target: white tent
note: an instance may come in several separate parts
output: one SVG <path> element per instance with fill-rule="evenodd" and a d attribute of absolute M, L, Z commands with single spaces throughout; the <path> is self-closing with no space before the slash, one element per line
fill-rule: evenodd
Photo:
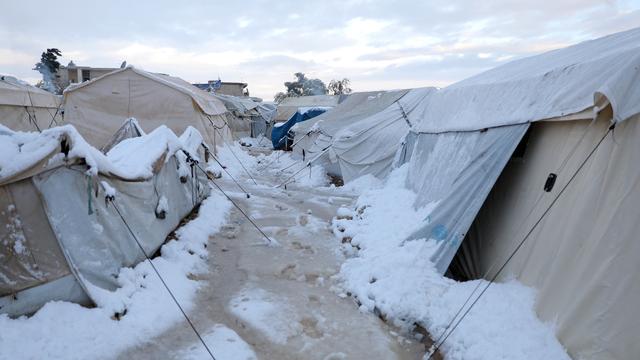
<path fill-rule="evenodd" d="M 386 177 L 392 167 L 394 156 L 400 147 L 403 140 L 409 131 L 411 124 L 408 116 L 429 96 L 435 92 L 436 88 L 420 88 L 408 91 L 392 92 L 390 98 L 399 93 L 403 95 L 379 112 L 345 125 L 331 137 L 331 145 L 328 150 L 330 161 L 338 163 L 341 175 L 345 182 L 353 180 L 361 176 L 369 174 L 381 178 Z"/>
<path fill-rule="evenodd" d="M 146 135 L 122 140 L 106 154 L 88 145 L 72 126 L 45 129 L 42 133 L 16 133 L 0 126 L 0 144 L 3 152 L 0 156 L 0 280 L 0 312 L 14 316 L 34 312 L 47 301 L 62 300 L 83 303 L 100 300 L 102 292 L 114 290 L 118 285 L 116 276 L 120 268 L 133 265 L 146 258 L 126 227 L 133 229 L 147 255 L 153 254 L 163 243 L 167 236 L 210 190 L 202 173 L 192 174 L 181 150 L 185 150 L 197 158 L 202 136 L 193 128 L 188 128 L 179 139 L 167 127 L 161 127 Z"/>
<path fill-rule="evenodd" d="M 119 127 L 126 118 L 136 118 L 144 131 L 150 131 L 164 124 L 178 134 L 190 126 L 196 128 L 204 137 L 206 143 L 214 147 L 231 139 L 231 131 L 225 120 L 226 108 L 220 100 L 181 79 L 167 75 L 151 73 L 130 66 L 112 72 L 87 82 L 71 86 L 64 91 L 65 122 L 74 125 L 80 133 L 93 146 L 102 147 Z"/>
<path fill-rule="evenodd" d="M 582 359 L 634 359 L 640 351 L 636 338 L 640 325 L 633 313 L 640 300 L 640 284 L 634 277 L 640 272 L 638 235 L 640 231 L 637 204 L 640 199 L 640 173 L 638 168 L 640 91 L 640 29 L 635 29 L 507 64 L 445 88 L 430 96 L 408 117 L 414 125 L 399 156 L 409 167 L 407 185 L 418 193 L 416 208 L 434 202 L 435 207 L 420 229 L 406 240 L 432 239 L 438 246 L 432 258 L 438 269 L 471 277 L 485 276 L 491 278 L 532 228 L 537 225 L 525 244 L 500 275 L 499 279 L 515 277 L 538 290 L 537 312 L 543 320 L 556 323 L 557 335 L 572 357 Z M 555 186 L 542 190 L 550 173 L 557 174 Z"/>
<path fill-rule="evenodd" d="M 312 119 L 296 124 L 292 129 L 295 135 L 294 142 L 295 143 L 294 152 L 301 154 L 303 149 L 306 155 L 312 157 L 327 147 L 331 142 L 332 137 L 343 128 L 360 120 L 383 110 L 406 94 L 407 90 L 399 90 L 397 91 L 381 91 L 361 92 L 349 94 L 333 109 Z"/>
<path fill-rule="evenodd" d="M 284 122 L 288 120 L 297 112 L 299 108 L 310 107 L 336 107 L 340 102 L 342 96 L 336 95 L 315 95 L 311 96 L 289 97 L 284 99 L 277 105 L 276 114 L 274 118 L 274 122 Z"/>
<path fill-rule="evenodd" d="M 62 120 L 62 113 L 60 107 L 61 101 L 59 97 L 43 90 L 30 85 L 13 77 L 5 75 L 0 75 L 0 124 L 5 126 L 15 131 L 40 131 L 56 125 Z"/>
<path fill-rule="evenodd" d="M 249 98 L 244 98 L 221 94 L 211 94 L 211 95 L 221 100 L 229 111 L 227 115 L 227 121 L 235 137 L 238 138 L 245 136 L 257 137 L 260 135 L 265 135 L 267 127 L 271 122 L 275 115 L 275 105 L 259 103 Z"/>

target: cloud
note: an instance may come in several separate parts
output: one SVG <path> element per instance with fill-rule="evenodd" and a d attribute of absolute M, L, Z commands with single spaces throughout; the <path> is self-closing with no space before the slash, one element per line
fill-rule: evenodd
<path fill-rule="evenodd" d="M 153 2 L 116 0 L 99 5 L 79 0 L 67 0 L 60 16 L 44 17 L 39 9 L 50 5 L 45 1 L 26 0 L 3 4 L 3 20 L 0 24 L 0 72 L 9 72 L 26 79 L 34 79 L 38 74 L 31 69 L 45 47 L 59 47 L 63 53 L 63 63 L 73 59 L 77 64 L 95 66 L 118 66 L 122 60 L 149 70 L 172 74 L 190 81 L 205 81 L 220 76 L 223 80 L 248 82 L 252 94 L 269 99 L 299 70 L 324 80 L 349 77 L 355 90 L 368 90 L 432 85 L 443 86 L 507 61 L 638 26 L 640 22 L 640 3 L 636 0 L 559 0 L 548 2 L 529 0 L 464 1 L 453 4 L 447 0 L 420 1 L 362 0 L 309 2 L 256 0 L 249 6 L 242 2 L 218 2 L 195 0 L 186 6 L 171 0 L 158 0 Z"/>

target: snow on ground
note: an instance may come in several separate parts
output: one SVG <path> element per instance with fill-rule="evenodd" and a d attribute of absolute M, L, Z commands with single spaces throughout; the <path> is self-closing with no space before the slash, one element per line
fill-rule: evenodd
<path fill-rule="evenodd" d="M 208 169 L 215 171 L 229 172 L 234 178 L 238 179 L 247 176 L 248 171 L 252 177 L 261 176 L 269 176 L 276 175 L 280 178 L 282 183 L 293 184 L 297 186 L 310 187 L 323 187 L 329 185 L 329 179 L 324 168 L 315 164 L 309 166 L 290 152 L 278 151 L 274 151 L 268 155 L 260 154 L 256 156 L 252 156 L 236 143 L 222 147 L 218 147 L 217 159 L 227 168 L 223 170 L 214 161 Z"/>
<path fill-rule="evenodd" d="M 439 275 L 429 259 L 436 246 L 432 241 L 418 240 L 403 242 L 429 214 L 436 204 L 431 204 L 419 209 L 412 208 L 416 195 L 404 186 L 408 168 L 404 166 L 392 172 L 384 187 L 370 179 L 362 179 L 360 185 L 370 185 L 358 199 L 354 209 L 341 208 L 333 222 L 334 232 L 339 239 L 352 243 L 345 245 L 345 252 L 353 256 L 346 260 L 337 276 L 342 291 L 352 293 L 361 304 L 361 310 L 380 312 L 397 325 L 409 330 L 416 321 L 426 328 L 436 340 L 477 285 L 486 285 L 486 280 L 458 282 Z M 505 283 L 493 284 L 443 345 L 441 349 L 447 359 L 570 359 L 554 334 L 553 326 L 540 322 L 534 310 L 535 291 L 513 280 Z"/>
<path fill-rule="evenodd" d="M 251 346 L 244 341 L 236 332 L 221 324 L 217 324 L 203 334 L 203 338 L 215 357 L 222 360 L 228 359 L 235 360 L 256 360 L 257 357 Z M 206 350 L 200 343 L 196 343 L 189 349 L 178 354 L 179 358 L 185 360 L 194 360 L 207 359 L 210 357 Z"/>
<path fill-rule="evenodd" d="M 293 317 L 286 299 L 280 297 L 257 287 L 250 287 L 242 289 L 230 302 L 229 307 L 230 311 L 240 319 L 263 334 L 271 341 L 278 344 L 285 344 L 290 337 L 300 334 L 302 330 L 299 320 Z"/>
<path fill-rule="evenodd" d="M 0 359 L 82 359 L 111 358 L 128 347 L 144 342 L 175 324 L 185 320 L 147 261 L 132 268 L 122 268 L 119 276 L 120 288 L 112 293 L 104 291 L 97 308 L 86 308 L 73 303 L 55 301 L 48 303 L 33 316 L 11 319 L 5 315 L 0 315 Z M 199 283 L 189 277 L 207 270 L 206 260 L 207 252 L 205 246 L 210 235 L 216 233 L 226 221 L 231 205 L 221 193 L 213 192 L 202 204 L 198 216 L 176 232 L 177 240 L 169 242 L 162 247 L 161 256 L 152 260 L 154 264 L 186 311 L 191 309 Z M 118 311 L 121 315 L 126 308 L 126 312 L 118 321 L 114 315 Z"/>

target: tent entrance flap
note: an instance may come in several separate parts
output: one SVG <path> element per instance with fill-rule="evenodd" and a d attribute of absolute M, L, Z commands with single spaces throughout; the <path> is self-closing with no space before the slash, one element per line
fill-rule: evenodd
<path fill-rule="evenodd" d="M 482 205 L 506 164 L 528 129 L 529 123 L 468 132 L 452 132 L 435 134 L 425 133 L 411 133 L 407 138 L 401 153 L 402 161 L 409 162 L 408 187 L 419 195 L 414 206 L 421 207 L 431 203 L 437 203 L 434 209 L 424 221 L 424 225 L 409 237 L 409 241 L 415 239 L 424 239 L 436 241 L 437 249 L 432 256 L 432 260 L 440 273 L 445 273 Z"/>

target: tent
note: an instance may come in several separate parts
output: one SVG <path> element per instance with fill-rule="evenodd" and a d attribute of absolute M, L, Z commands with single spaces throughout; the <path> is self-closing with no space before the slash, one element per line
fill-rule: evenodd
<path fill-rule="evenodd" d="M 117 275 L 120 268 L 134 265 L 145 258 L 126 227 L 133 229 L 146 253 L 153 254 L 188 213 L 208 194 L 209 188 L 202 174 L 193 175 L 185 159 L 184 149 L 197 159 L 202 137 L 194 128 L 188 128 L 179 139 L 170 129 L 163 126 L 146 135 L 124 139 L 105 154 L 87 144 L 72 126 L 67 125 L 37 133 L 17 133 L 0 126 L 0 144 L 4 151 L 0 156 L 0 277 L 0 312 L 15 316 L 34 312 L 47 301 L 60 300 L 82 303 L 100 302 L 103 293 L 118 288 Z"/>
<path fill-rule="evenodd" d="M 213 94 L 211 95 L 221 100 L 229 111 L 227 114 L 227 121 L 232 131 L 234 136 L 239 137 L 246 136 L 257 137 L 260 135 L 265 135 L 267 127 L 271 122 L 275 114 L 275 105 L 261 103 L 255 101 L 250 98 L 244 98 L 220 94 Z"/>
<path fill-rule="evenodd" d="M 271 135 L 271 138 L 274 149 L 279 150 L 290 150 L 291 148 L 292 140 L 289 135 L 289 131 L 295 124 L 303 122 L 318 116 L 332 108 L 324 107 L 309 107 L 307 108 L 299 108 L 291 117 L 288 121 L 274 125 Z"/>
<path fill-rule="evenodd" d="M 636 203 L 640 198 L 640 170 L 638 166 L 640 93 L 640 28 L 506 64 L 445 88 L 427 97 L 409 117 L 413 126 L 397 159 L 408 166 L 407 186 L 417 192 L 416 208 L 431 203 L 436 205 L 423 226 L 406 240 L 431 239 L 437 249 L 431 256 L 438 270 L 461 278 L 493 277 L 536 223 L 527 241 L 499 275 L 498 280 L 514 277 L 538 290 L 536 308 L 541 319 L 554 323 L 560 340 L 572 357 L 583 359 L 634 359 L 640 351 L 636 338 L 640 323 L 632 314 L 640 298 L 640 285 L 634 277 L 640 272 L 638 235 L 640 228 Z"/>
<path fill-rule="evenodd" d="M 407 90 L 401 90 L 397 91 L 383 91 L 361 92 L 349 94 L 343 101 L 330 112 L 328 112 L 309 121 L 294 125 L 292 130 L 295 136 L 294 143 L 294 152 L 306 158 L 312 158 L 326 149 L 334 135 L 343 128 L 376 113 L 381 111 L 406 94 Z M 317 160 L 332 169 L 330 162 L 326 161 L 327 157 Z M 339 170 L 332 171 L 339 175 Z"/>
<path fill-rule="evenodd" d="M 11 76 L 5 75 L 0 75 L 0 124 L 5 126 L 15 131 L 40 131 L 56 125 L 62 120 L 62 113 L 60 107 L 61 102 L 59 97 L 48 92 L 30 85 Z"/>
<path fill-rule="evenodd" d="M 277 106 L 276 113 L 274 117 L 275 123 L 278 123 L 287 121 L 297 112 L 299 108 L 312 107 L 335 107 L 347 96 L 343 95 L 314 95 L 312 96 L 288 97 L 283 99 Z"/>
<path fill-rule="evenodd" d="M 130 66 L 112 72 L 92 80 L 68 87 L 64 92 L 65 122 L 74 125 L 83 137 L 92 145 L 99 148 L 103 146 L 126 118 L 136 118 L 144 131 L 150 131 L 164 124 L 178 134 L 190 126 L 196 128 L 204 137 L 205 142 L 214 147 L 231 139 L 231 131 L 226 122 L 225 117 L 227 110 L 220 100 L 179 78 L 161 74 L 151 73 Z"/>
<path fill-rule="evenodd" d="M 321 163 L 332 174 L 342 176 L 346 182 L 366 174 L 383 177 L 390 171 L 394 157 L 410 127 L 407 115 L 412 112 L 425 97 L 434 92 L 436 88 L 420 88 L 420 89 L 362 93 L 353 94 L 331 112 L 315 119 L 312 127 L 303 128 L 304 124 L 295 128 L 298 152 L 312 161 Z"/>

